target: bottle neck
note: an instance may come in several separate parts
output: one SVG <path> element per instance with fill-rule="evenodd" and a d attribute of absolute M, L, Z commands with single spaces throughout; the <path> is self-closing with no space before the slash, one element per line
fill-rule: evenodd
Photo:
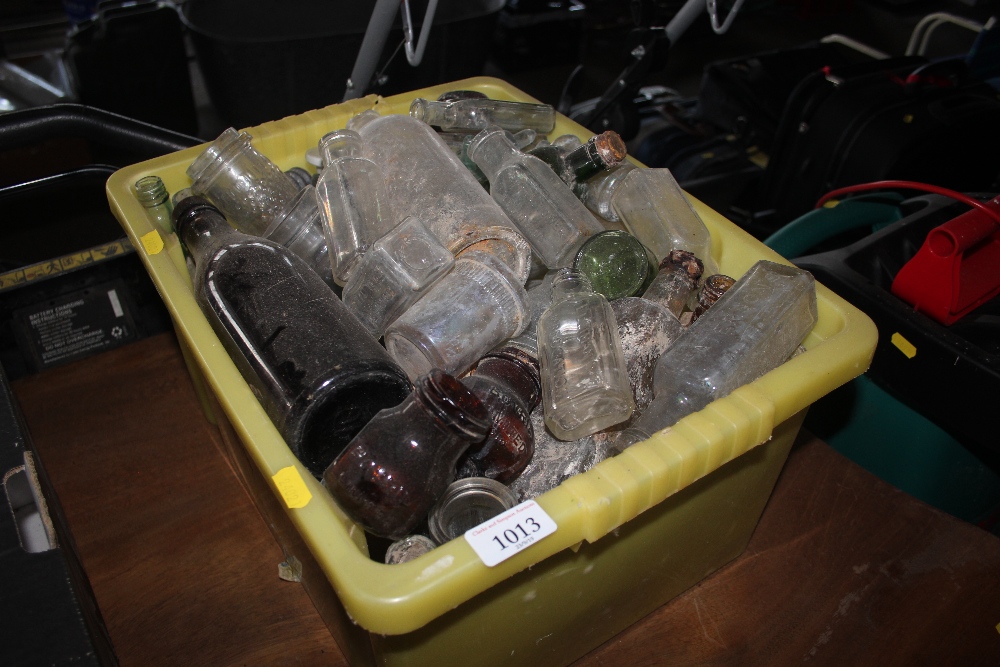
<path fill-rule="evenodd" d="M 574 270 L 570 268 L 561 268 L 556 274 L 553 280 L 552 287 L 552 303 L 575 294 L 589 294 L 594 291 L 589 280 L 583 273 Z"/>
<path fill-rule="evenodd" d="M 141 178 L 136 181 L 135 186 L 136 198 L 147 208 L 152 208 L 169 203 L 168 193 L 164 184 L 161 178 L 154 175 Z"/>
<path fill-rule="evenodd" d="M 409 112 L 411 117 L 433 126 L 440 126 L 448 124 L 454 114 L 449 112 L 449 108 L 454 102 L 431 101 L 421 98 L 415 98 L 411 104 Z"/>
<path fill-rule="evenodd" d="M 252 150 L 250 135 L 244 132 L 240 133 L 232 128 L 228 128 L 198 156 L 188 168 L 186 172 L 193 181 L 211 182 L 215 176 L 225 165 L 242 152 Z"/>
<path fill-rule="evenodd" d="M 324 167 L 330 164 L 335 160 L 342 157 L 357 157 L 362 155 L 363 143 L 359 134 L 352 130 L 343 129 L 331 132 L 323 136 L 319 145 L 324 162 Z"/>
<path fill-rule="evenodd" d="M 628 153 L 624 142 L 618 134 L 610 130 L 593 137 L 567 154 L 565 158 L 565 164 L 577 181 L 583 181 L 601 172 L 612 168 L 621 162 Z"/>
<path fill-rule="evenodd" d="M 196 195 L 184 199 L 178 203 L 173 213 L 174 227 L 183 243 L 197 263 L 208 251 L 227 240 L 242 235 L 230 226 L 220 211 L 206 200 Z"/>
<path fill-rule="evenodd" d="M 439 369 L 434 369 L 414 382 L 413 397 L 433 416 L 440 427 L 465 441 L 478 442 L 484 439 L 489 432 L 492 423 L 485 407 L 482 402 L 454 377 Z"/>
<path fill-rule="evenodd" d="M 469 156 L 480 168 L 486 176 L 492 182 L 504 164 L 521 154 L 513 143 L 509 140 L 504 130 L 494 126 L 479 133 L 471 142 L 468 149 Z"/>
<path fill-rule="evenodd" d="M 541 390 L 539 364 L 537 357 L 520 348 L 509 346 L 485 355 L 476 367 L 475 375 L 490 378 L 505 385 L 520 398 L 530 412 L 539 403 Z"/>

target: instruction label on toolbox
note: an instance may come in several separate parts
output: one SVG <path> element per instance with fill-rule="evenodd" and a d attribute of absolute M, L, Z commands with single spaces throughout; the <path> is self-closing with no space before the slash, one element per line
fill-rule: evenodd
<path fill-rule="evenodd" d="M 66 294 L 56 299 L 46 300 L 18 310 L 12 313 L 19 344 L 25 357 L 33 360 L 37 370 L 87 356 L 95 352 L 119 346 L 136 338 L 135 327 L 124 298 L 125 288 L 120 282 L 114 281 Z"/>
<path fill-rule="evenodd" d="M 467 531 L 464 537 L 486 566 L 492 567 L 518 553 L 524 549 L 556 531 L 557 525 L 534 500 L 529 500 Z"/>

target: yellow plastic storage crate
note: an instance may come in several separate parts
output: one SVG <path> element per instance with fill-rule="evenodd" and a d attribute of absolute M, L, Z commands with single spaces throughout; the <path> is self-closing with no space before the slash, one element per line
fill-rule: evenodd
<path fill-rule="evenodd" d="M 301 580 L 352 664 L 409 665 L 563 665 L 579 657 L 738 556 L 748 543 L 810 403 L 867 370 L 878 335 L 870 319 L 821 285 L 817 285 L 819 320 L 804 343 L 807 350 L 772 372 L 584 474 L 577 475 L 536 500 L 558 525 L 556 532 L 495 567 L 485 567 L 464 539 L 457 539 L 409 563 L 391 566 L 369 560 L 364 536 L 290 452 L 198 308 L 177 239 L 158 235 L 132 194 L 131 185 L 142 176 L 158 174 L 172 193 L 191 184 L 184 170 L 202 150 L 203 145 L 134 165 L 114 173 L 106 185 L 111 208 L 131 238 L 173 317 L 196 383 L 204 383 L 211 417 L 220 425 L 230 458 L 292 563 L 301 563 Z M 344 127 L 349 118 L 371 107 L 383 114 L 406 113 L 414 96 L 434 99 L 446 90 L 475 89 L 497 99 L 536 101 L 499 79 L 474 78 L 387 98 L 370 96 L 250 128 L 254 146 L 284 169 L 306 165 L 304 155 L 326 132 Z M 700 202 L 693 202 L 713 236 L 714 253 L 724 272 L 738 278 L 758 259 L 786 261 Z M 586 129 L 561 116 L 552 137 L 567 133 L 589 137 Z"/>

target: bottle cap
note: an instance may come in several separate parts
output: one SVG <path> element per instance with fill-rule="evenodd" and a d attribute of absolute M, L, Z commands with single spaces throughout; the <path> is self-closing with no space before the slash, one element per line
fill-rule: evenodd
<path fill-rule="evenodd" d="M 429 513 L 428 522 L 432 538 L 440 544 L 463 535 L 466 531 L 511 508 L 518 502 L 515 494 L 506 486 L 492 479 L 481 477 L 470 477 L 453 482 Z"/>

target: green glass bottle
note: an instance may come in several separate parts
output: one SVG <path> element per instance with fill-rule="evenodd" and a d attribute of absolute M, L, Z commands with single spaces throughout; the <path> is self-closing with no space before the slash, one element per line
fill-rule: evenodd
<path fill-rule="evenodd" d="M 653 268 L 648 252 L 636 238 L 627 232 L 620 230 L 607 230 L 591 236 L 581 247 L 577 254 L 573 268 L 587 277 L 595 291 L 603 295 L 609 300 L 638 295 L 642 292 L 652 278 Z"/>

